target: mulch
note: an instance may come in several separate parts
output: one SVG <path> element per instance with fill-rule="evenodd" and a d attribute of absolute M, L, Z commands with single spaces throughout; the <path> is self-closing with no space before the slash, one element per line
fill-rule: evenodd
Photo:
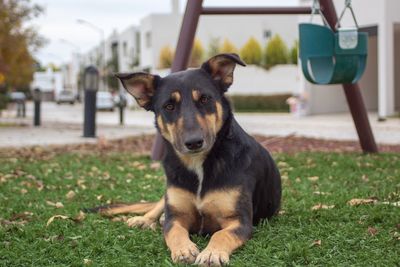
<path fill-rule="evenodd" d="M 144 155 L 150 155 L 153 142 L 154 135 L 145 135 L 138 137 L 132 137 L 114 140 L 107 140 L 103 138 L 99 138 L 96 144 L 53 145 L 44 147 L 42 146 L 35 146 L 23 148 L 6 148 L 0 149 L 0 157 L 27 158 L 39 158 L 43 159 L 67 152 L 83 153 L 104 155 L 104 154 L 120 152 Z M 346 141 L 328 140 L 300 137 L 292 135 L 281 137 L 272 136 L 268 137 L 258 135 L 254 138 L 272 153 L 287 153 L 291 154 L 301 152 L 327 152 L 346 153 L 355 152 L 362 153 L 362 149 L 357 141 Z M 379 145 L 379 152 L 400 152 L 400 144 L 398 145 Z"/>

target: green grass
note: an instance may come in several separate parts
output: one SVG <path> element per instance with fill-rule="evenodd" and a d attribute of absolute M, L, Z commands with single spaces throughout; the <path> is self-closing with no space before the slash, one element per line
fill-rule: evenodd
<path fill-rule="evenodd" d="M 146 157 L 137 157 L 126 154 L 96 155 L 66 154 L 47 158 L 29 158 L 25 159 L 7 158 L 0 159 L 0 238 L 0 266 L 82 266 L 86 264 L 94 266 L 172 266 L 171 260 L 160 231 L 130 229 L 122 222 L 115 222 L 95 214 L 88 214 L 82 222 L 56 219 L 46 228 L 46 222 L 54 215 L 77 216 L 81 207 L 91 207 L 108 202 L 128 202 L 145 200 L 156 200 L 163 194 L 164 184 L 162 171 L 150 168 L 150 160 Z M 377 156 L 352 154 L 303 153 L 294 155 L 275 155 L 283 177 L 283 213 L 277 217 L 256 227 L 253 238 L 242 248 L 235 252 L 231 258 L 231 266 L 298 266 L 302 265 L 321 266 L 399 266 L 400 252 L 400 207 L 382 204 L 353 206 L 346 204 L 350 199 L 375 197 L 380 202 L 386 201 L 393 202 L 400 201 L 400 155 L 384 154 Z M 326 210 L 310 210 L 317 203 L 336 206 Z M 194 240 L 203 249 L 208 238 L 195 236 Z M 63 202 L 64 208 L 53 207 L 45 201 Z M 65 196 L 71 190 L 77 194 L 70 200 Z M 24 212 L 34 213 L 18 219 L 14 217 Z M 321 240 L 321 245 L 312 245 L 317 240 Z M 316 194 L 317 190 L 325 194 Z"/>

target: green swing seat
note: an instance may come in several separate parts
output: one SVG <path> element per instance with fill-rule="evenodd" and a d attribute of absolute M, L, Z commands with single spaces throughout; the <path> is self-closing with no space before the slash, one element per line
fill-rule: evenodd
<path fill-rule="evenodd" d="M 368 47 L 368 34 L 357 32 L 357 45 L 353 48 L 342 48 L 339 44 L 339 33 L 336 33 L 326 26 L 309 23 L 302 23 L 299 27 L 299 42 L 300 56 L 303 73 L 308 81 L 315 84 L 332 84 L 355 83 L 360 79 L 365 70 Z"/>

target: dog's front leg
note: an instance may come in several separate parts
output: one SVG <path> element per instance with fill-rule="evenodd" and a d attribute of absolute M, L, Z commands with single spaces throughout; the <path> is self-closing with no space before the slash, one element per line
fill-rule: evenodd
<path fill-rule="evenodd" d="M 190 240 L 187 222 L 183 221 L 182 218 L 175 218 L 170 221 L 166 222 L 164 226 L 164 237 L 167 245 L 171 252 L 171 257 L 174 263 L 178 263 L 178 262 L 190 264 L 194 262 L 196 258 L 199 253 L 197 246 Z"/>
<path fill-rule="evenodd" d="M 205 249 L 197 256 L 195 263 L 199 265 L 206 266 L 219 266 L 224 265 L 229 263 L 229 257 L 233 251 L 242 245 L 250 238 L 252 230 L 252 224 L 244 225 L 239 222 L 239 220 L 233 220 L 225 223 L 224 228 L 214 233 L 211 238 L 209 243 Z"/>

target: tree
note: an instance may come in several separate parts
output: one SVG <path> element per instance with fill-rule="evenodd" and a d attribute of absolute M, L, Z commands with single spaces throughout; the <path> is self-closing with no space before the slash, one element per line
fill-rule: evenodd
<path fill-rule="evenodd" d="M 202 62 L 204 55 L 204 49 L 202 44 L 200 40 L 196 39 L 195 39 L 192 50 L 191 55 L 190 61 L 189 63 L 189 67 L 199 67 Z"/>
<path fill-rule="evenodd" d="M 174 56 L 174 52 L 171 46 L 167 45 L 163 47 L 162 47 L 160 51 L 159 58 L 159 68 L 171 68 Z"/>
<path fill-rule="evenodd" d="M 290 51 L 290 60 L 292 64 L 296 64 L 297 66 L 298 62 L 298 43 L 297 39 L 294 43 L 294 44 Z"/>
<path fill-rule="evenodd" d="M 264 55 L 265 66 L 268 68 L 272 67 L 279 64 L 287 64 L 288 62 L 288 49 L 286 45 L 282 39 L 277 33 L 268 43 L 265 48 L 265 57 Z"/>
<path fill-rule="evenodd" d="M 241 47 L 240 54 L 242 60 L 248 64 L 252 64 L 259 65 L 261 64 L 262 56 L 262 50 L 261 46 L 257 40 L 253 37 L 252 36 L 242 48 Z"/>
<path fill-rule="evenodd" d="M 226 38 L 225 38 L 221 48 L 221 53 L 234 53 L 238 54 L 238 50 L 235 45 Z"/>
<path fill-rule="evenodd" d="M 29 0 L 0 0 L 0 73 L 4 80 L 0 86 L 0 110 L 5 108 L 7 99 L 5 95 L 10 88 L 21 89 L 27 90 L 32 79 L 35 68 L 35 62 L 32 55 L 32 51 L 34 51 L 44 43 L 44 39 L 40 38 L 33 27 L 27 27 L 26 23 L 30 20 L 38 16 L 42 11 L 41 7 L 37 5 L 32 5 Z"/>
<path fill-rule="evenodd" d="M 212 39 L 211 37 L 208 47 L 208 56 L 211 57 L 216 55 L 220 53 L 220 38 L 218 37 L 213 37 Z"/>

